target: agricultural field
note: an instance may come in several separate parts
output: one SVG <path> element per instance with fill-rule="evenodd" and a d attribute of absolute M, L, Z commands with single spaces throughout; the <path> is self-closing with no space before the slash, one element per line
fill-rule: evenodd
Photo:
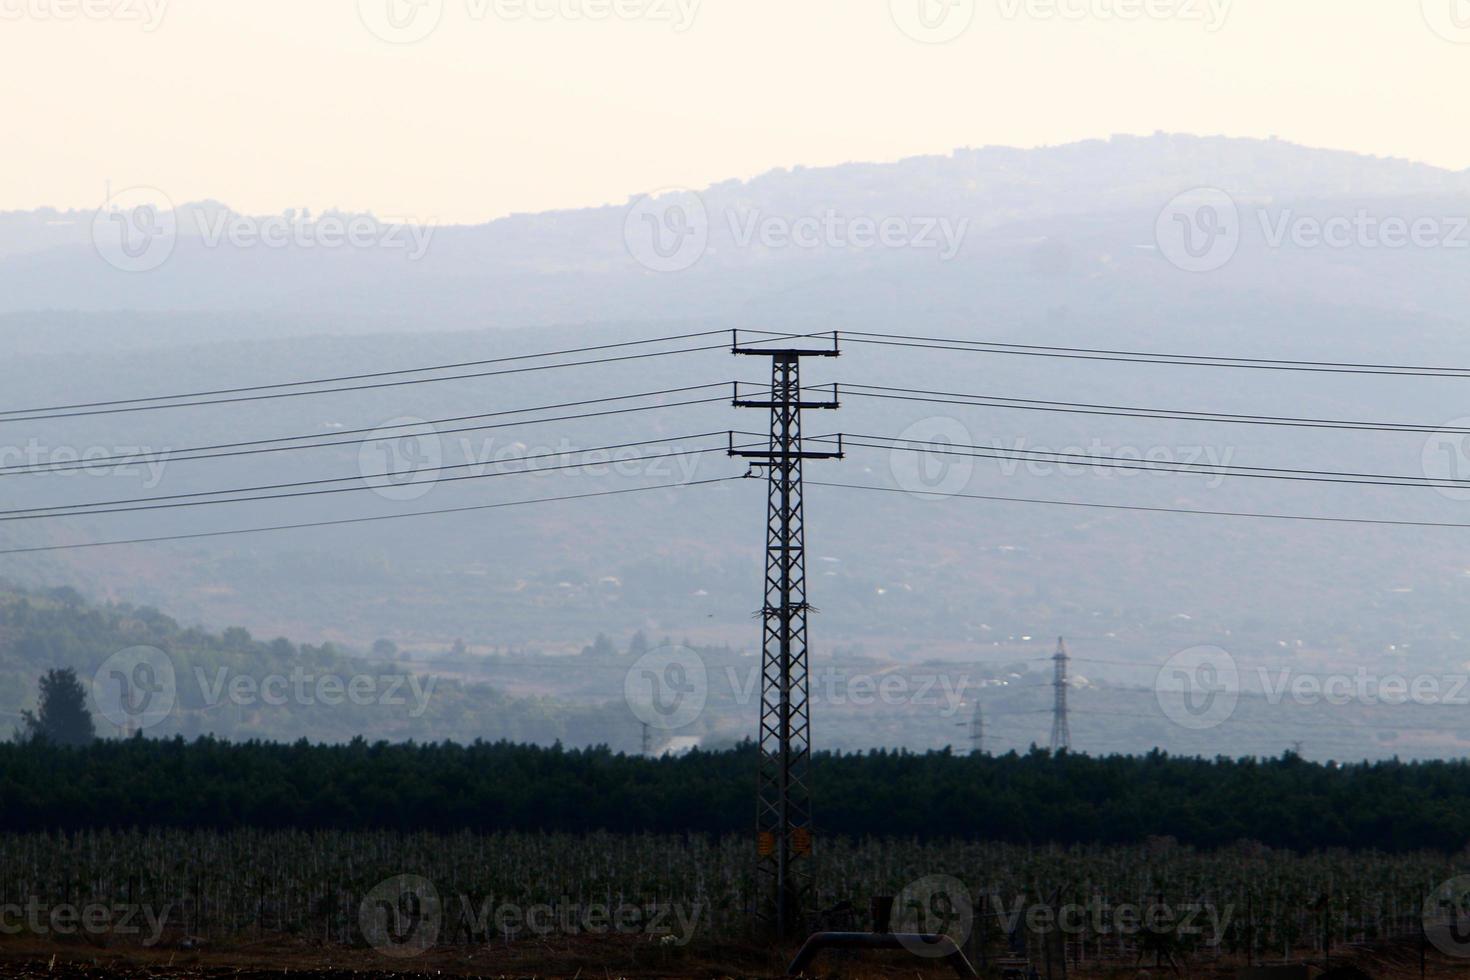
<path fill-rule="evenodd" d="M 288 968 L 303 975 L 415 974 L 567 975 L 616 969 L 629 976 L 778 976 L 792 950 L 772 948 L 752 938 L 760 893 L 750 841 L 737 837 L 511 834 L 408 835 L 385 832 L 97 832 L 0 836 L 0 976 L 42 975 L 56 962 L 108 976 L 206 976 Z M 1295 855 L 1249 844 L 1207 854 L 1164 840 L 1117 848 L 1035 848 L 994 844 L 832 840 L 821 844 L 815 863 L 814 926 L 866 928 L 870 898 L 894 895 L 896 930 L 942 931 L 960 940 L 978 966 L 1029 959 L 1039 974 L 1070 977 L 1156 975 L 1229 976 L 1250 955 L 1259 962 L 1372 959 L 1376 976 L 1418 975 L 1422 945 L 1427 976 L 1457 966 L 1431 927 L 1431 942 L 1420 935 L 1425 903 L 1465 869 L 1466 861 L 1432 853 Z M 817 968 L 856 976 L 866 969 L 944 976 L 944 966 L 920 949 L 908 954 L 830 954 Z"/>

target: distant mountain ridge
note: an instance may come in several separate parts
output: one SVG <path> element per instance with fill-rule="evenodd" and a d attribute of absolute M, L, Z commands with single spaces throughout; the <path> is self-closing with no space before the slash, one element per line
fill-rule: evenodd
<path fill-rule="evenodd" d="M 1074 237 L 1098 230 L 1124 248 L 1147 242 L 1157 213 L 1181 190 L 1218 186 L 1243 201 L 1440 198 L 1470 211 L 1470 175 L 1403 160 L 1304 147 L 1282 141 L 1157 134 L 1150 137 L 1123 136 L 1031 150 L 989 146 L 892 162 L 774 170 L 747 181 L 727 180 L 696 192 L 709 220 L 709 244 L 696 263 L 664 275 L 640 265 L 625 236 L 637 193 L 624 205 L 513 215 L 481 225 L 428 225 L 418 246 L 402 229 L 403 246 L 315 247 L 311 230 L 322 222 L 375 222 L 382 230 L 398 226 L 394 218 L 327 211 L 241 217 L 218 201 L 179 204 L 179 243 L 166 263 L 147 273 L 118 271 L 103 261 L 91 239 L 95 211 L 44 209 L 0 214 L 0 313 L 64 310 L 202 311 L 383 310 L 447 317 L 472 316 L 495 325 L 526 325 L 649 316 L 721 315 L 758 304 L 812 279 L 868 279 L 877 269 L 944 285 L 953 268 L 1032 246 L 1037 239 Z M 852 220 L 909 222 L 913 236 L 926 220 L 964 231 L 963 249 L 955 262 L 937 262 L 934 250 L 869 248 L 823 240 L 814 247 L 766 241 L 762 221 L 783 226 L 827 215 Z M 263 222 L 280 232 L 282 221 L 307 228 L 307 243 L 261 244 Z M 245 244 L 232 244 L 227 224 L 238 217 L 249 234 Z"/>

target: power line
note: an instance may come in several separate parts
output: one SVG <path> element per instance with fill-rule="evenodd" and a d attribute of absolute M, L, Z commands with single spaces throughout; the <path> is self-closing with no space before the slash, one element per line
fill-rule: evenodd
<path fill-rule="evenodd" d="M 0 518 L 17 515 L 71 510 L 127 504 L 173 501 L 215 496 L 283 490 L 368 479 L 392 474 L 360 474 L 350 476 L 216 490 L 88 502 L 74 504 L 0 510 Z M 527 462 L 544 458 L 639 447 L 667 441 L 663 438 L 608 446 L 591 447 L 587 449 L 534 454 L 519 458 L 513 462 Z M 414 476 L 435 474 L 497 464 L 469 462 L 412 470 Z M 707 432 L 703 433 L 669 437 L 674 440 L 686 439 L 691 440 L 711 438 L 726 432 Z M 263 497 L 251 499 L 272 499 Z"/>
<path fill-rule="evenodd" d="M 529 366 L 516 369 L 316 390 L 188 402 L 174 401 L 178 399 L 213 398 L 217 395 L 241 395 L 274 390 L 423 373 L 624 348 L 725 334 L 723 329 L 648 339 L 496 358 L 326 378 L 204 391 L 2 411 L 0 421 L 34 421 L 166 408 L 238 403 L 276 398 L 352 391 L 454 380 L 460 380 L 569 367 L 630 361 L 677 354 L 724 349 L 724 344 L 710 345 L 546 365 Z M 756 330 L 751 332 L 766 335 L 750 343 L 761 344 L 808 336 Z M 152 405 L 144 403 L 166 401 L 172 404 Z M 34 414 L 45 412 L 68 413 L 53 415 Z M 73 411 L 77 409 L 100 409 L 96 411 Z"/>
<path fill-rule="evenodd" d="M 686 353 L 724 349 L 723 344 L 680 348 L 670 350 L 540 365 L 534 365 L 490 371 L 345 386 L 341 387 L 238 396 L 208 400 L 170 402 L 163 404 L 146 404 L 54 414 L 39 414 L 0 418 L 0 423 L 40 421 L 178 408 L 233 404 L 296 397 L 380 389 L 460 380 L 477 379 L 566 368 L 627 362 Z"/>
<path fill-rule="evenodd" d="M 1290 730 L 1316 730 L 1341 732 L 1345 729 L 1376 732 L 1393 731 L 1412 731 L 1438 733 L 1445 733 L 1465 728 L 1463 721 L 1447 721 L 1445 726 L 1402 724 L 1351 719 L 1340 722 L 1325 722 L 1275 717 L 1269 718 L 1252 717 L 1248 719 L 1240 719 L 1238 724 L 1257 725 L 1264 721 L 1272 721 Z M 1141 716 L 1135 712 L 1088 709 L 1073 709 L 1074 714 L 1108 717 L 1121 717 L 1144 721 L 1171 721 L 1165 716 Z M 1232 734 L 1231 729 L 1236 722 L 1233 718 L 1210 730 L 1226 735 Z M 1152 694 L 1152 691 L 1140 690 L 1134 693 Z M 1111 689 L 1119 692 L 1126 689 Z"/>
<path fill-rule="evenodd" d="M 1103 361 L 1265 370 L 1430 377 L 1470 377 L 1470 368 L 1253 358 L 1229 356 L 1172 354 L 1152 352 L 1046 346 L 858 331 L 842 331 L 842 337 L 854 343 L 886 346 Z"/>
<path fill-rule="evenodd" d="M 1248 758 L 1264 757 L 1275 758 L 1270 752 L 1290 749 L 1290 740 L 1286 735 L 1279 739 L 1264 736 L 1255 738 L 1231 732 L 1225 739 L 1232 751 L 1222 750 L 1215 754 L 1234 759 L 1242 748 L 1249 753 Z M 1386 758 L 1400 755 L 1404 747 L 1381 746 L 1368 739 L 1357 741 L 1312 737 L 1308 744 L 1314 750 L 1323 746 L 1328 751 L 1349 753 L 1366 752 L 1357 758 L 1364 760 Z M 1099 738 L 1094 736 L 1091 740 L 1113 748 L 1111 753 L 1119 755 L 1134 754 L 1129 750 L 1140 743 L 1165 751 L 1175 758 L 1210 760 L 1202 755 L 1184 755 L 1178 750 L 1172 751 L 1146 737 L 1123 735 L 1106 732 Z M 1006 742 L 1012 752 L 1024 752 L 1021 746 L 1028 741 L 1032 749 L 1040 749 L 1033 729 L 1004 733 L 1009 737 L 997 740 Z M 1093 752 L 1093 758 L 1101 756 L 1102 752 Z M 1367 748 L 1375 750 L 1371 755 L 1366 753 Z M 1346 758 L 1332 761 L 1346 762 Z"/>
<path fill-rule="evenodd" d="M 4 556 L 212 538 L 237 535 L 349 525 L 421 517 L 463 513 L 612 496 L 649 492 L 658 490 L 705 486 L 739 480 L 745 477 L 724 477 L 685 483 L 672 483 L 528 500 L 367 517 L 196 533 L 121 540 L 1 550 L 0 556 Z"/>
<path fill-rule="evenodd" d="M 1358 718 L 1347 719 L 1341 722 L 1325 722 L 1317 719 L 1253 715 L 1248 718 L 1231 718 L 1210 730 L 1226 736 L 1235 736 L 1237 727 L 1258 725 L 1264 722 L 1277 724 L 1290 731 L 1321 731 L 1339 733 L 1355 730 L 1370 732 L 1403 731 L 1446 733 L 1457 731 L 1465 727 L 1462 721 L 1447 719 L 1444 725 L 1402 724 Z M 1170 725 L 1174 723 L 1161 711 L 1156 714 L 1142 714 L 1138 711 L 1125 711 L 1068 707 L 1069 715 L 1126 718 L 1136 722 Z M 1005 711 L 989 711 L 990 718 L 1022 717 L 1055 714 L 1055 708 L 1036 708 Z M 1155 695 L 1154 691 L 1147 689 L 1107 688 L 1105 693 Z M 1252 692 L 1237 692 L 1244 698 Z M 1259 700 L 1263 695 L 1254 695 L 1253 700 Z"/>
<path fill-rule="evenodd" d="M 1394 474 L 1377 474 L 1275 467 L 1235 466 L 1143 460 L 1132 461 L 1104 455 L 1053 451 L 977 447 L 959 444 L 945 444 L 877 435 L 858 434 L 844 436 L 848 444 L 864 448 L 916 453 L 923 452 L 971 458 L 1007 460 L 1038 460 L 1057 463 L 1077 460 L 1079 466 L 1147 472 L 1279 480 L 1293 482 L 1318 482 L 1357 485 L 1458 489 L 1470 489 L 1470 481 L 1441 479 Z M 863 439 L 877 439 L 893 445 L 881 445 L 856 441 Z M 837 436 L 815 438 L 831 441 Z"/>
<path fill-rule="evenodd" d="M 33 413 L 68 411 L 79 409 L 111 407 L 157 401 L 250 393 L 279 389 L 366 380 L 444 370 L 452 370 L 560 356 L 566 356 L 692 339 L 725 334 L 725 330 L 711 330 L 630 341 L 484 359 L 357 374 L 180 393 L 176 394 L 5 410 L 0 410 L 0 415 L 29 415 Z M 753 331 L 759 333 L 771 333 L 770 340 L 784 339 L 789 336 L 763 331 Z M 769 340 L 759 340 L 755 343 L 763 343 Z"/>
<path fill-rule="evenodd" d="M 427 420 L 399 425 L 343 430 L 332 433 L 334 441 L 278 446 L 274 443 L 324 438 L 323 433 L 317 433 L 190 448 L 177 451 L 141 452 L 94 458 L 90 460 L 32 467 L 20 465 L 0 468 L 0 478 L 22 475 L 41 475 L 92 469 L 111 463 L 122 465 L 153 460 L 168 463 L 228 458 L 298 450 L 362 445 L 359 439 L 334 439 L 338 436 L 385 433 L 453 423 L 595 404 L 703 390 L 723 386 L 728 383 L 709 384 L 627 395 L 435 420 Z M 402 433 L 397 437 L 436 436 L 517 426 L 605 417 L 655 410 L 723 402 L 723 397 L 709 398 L 540 419 L 528 419 L 493 425 L 480 425 L 415 433 Z M 242 447 L 269 447 L 248 449 Z"/>
<path fill-rule="evenodd" d="M 844 394 L 868 398 L 1072 414 L 1155 419 L 1366 431 L 1427 433 L 1470 434 L 1470 428 L 1409 423 L 1391 423 L 1280 417 L 1076 403 L 963 393 L 941 392 L 868 385 L 843 384 Z"/>
<path fill-rule="evenodd" d="M 206 491 L 81 504 L 0 511 L 0 522 L 6 522 L 174 509 L 210 505 L 288 499 L 381 489 L 371 484 L 310 490 L 291 489 L 366 479 L 360 475 L 346 477 L 226 490 Z M 453 477 L 437 477 L 435 483 L 444 483 L 534 474 L 608 464 L 603 461 L 564 464 L 489 473 L 474 473 Z M 666 441 L 661 439 L 597 447 L 570 452 L 557 452 L 521 457 L 517 462 L 576 454 L 580 455 L 653 445 Z M 696 456 L 728 451 L 725 445 L 706 449 L 647 454 L 634 457 L 639 461 L 668 458 L 680 455 Z M 467 463 L 416 470 L 413 475 L 437 473 L 480 466 L 485 464 Z M 198 498 L 262 491 L 266 490 L 293 490 L 288 493 L 263 494 L 259 496 L 204 500 Z M 706 433 L 672 438 L 693 440 L 726 433 Z"/>
<path fill-rule="evenodd" d="M 1164 663 L 1141 661 L 1125 661 L 1096 658 L 1072 658 L 1076 662 L 1089 663 L 1101 665 L 1156 669 L 1163 667 Z M 1299 676 L 1312 676 L 1322 678 L 1337 675 L 1312 675 L 1298 672 L 1294 665 L 1286 663 L 1269 663 L 1236 661 L 1242 669 L 1271 670 L 1291 670 Z"/>
<path fill-rule="evenodd" d="M 1452 529 L 1470 529 L 1470 523 L 1459 523 L 1326 517 L 1318 516 L 1200 510 L 1194 509 L 1051 500 L 1036 498 L 925 491 L 832 482 L 808 481 L 808 485 L 853 490 L 946 498 L 955 498 L 1073 508 L 1184 515 L 1382 526 Z"/>

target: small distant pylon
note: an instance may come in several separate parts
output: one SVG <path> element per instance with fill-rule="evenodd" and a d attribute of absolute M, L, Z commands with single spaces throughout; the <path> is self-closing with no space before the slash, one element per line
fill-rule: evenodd
<path fill-rule="evenodd" d="M 977 697 L 973 705 L 972 717 L 968 723 L 959 723 L 959 728 L 968 725 L 971 745 L 970 752 L 972 756 L 984 755 L 984 726 L 982 706 L 980 701 Z"/>
<path fill-rule="evenodd" d="M 644 757 L 648 757 L 652 756 L 652 734 L 650 725 L 646 722 L 642 723 L 641 742 L 641 752 Z"/>
<path fill-rule="evenodd" d="M 1069 656 L 1063 638 L 1059 638 L 1056 652 L 1052 659 L 1055 665 L 1054 682 L 1054 717 L 1051 738 L 1051 752 L 1055 754 L 1062 751 L 1070 751 L 1071 747 L 1067 699 L 1067 671 Z"/>

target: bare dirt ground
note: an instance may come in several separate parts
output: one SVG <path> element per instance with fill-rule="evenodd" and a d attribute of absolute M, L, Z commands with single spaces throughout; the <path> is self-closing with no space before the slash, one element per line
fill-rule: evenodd
<path fill-rule="evenodd" d="M 0 978 L 85 978 L 89 980 L 247 980 L 288 976 L 308 980 L 401 980 L 484 977 L 506 980 L 669 980 L 676 978 L 750 980 L 781 977 L 793 951 L 739 945 L 694 947 L 670 951 L 633 937 L 584 937 L 498 947 L 463 946 L 438 949 L 410 959 L 392 959 L 373 950 L 315 946 L 294 937 L 189 949 L 69 943 L 8 937 L 0 941 Z M 815 976 L 845 980 L 923 980 L 955 976 L 944 964 L 897 953 L 827 955 L 814 965 Z M 1181 969 L 1120 965 L 1067 971 L 1068 980 L 1159 980 L 1171 977 L 1204 980 L 1235 978 L 1241 965 L 1227 962 L 1184 963 Z M 1404 980 L 1421 977 L 1418 948 L 1409 944 L 1356 951 L 1334 959 L 1334 968 L 1351 963 L 1375 980 Z M 1439 979 L 1470 978 L 1470 960 L 1456 961 L 1430 954 L 1423 977 Z"/>

